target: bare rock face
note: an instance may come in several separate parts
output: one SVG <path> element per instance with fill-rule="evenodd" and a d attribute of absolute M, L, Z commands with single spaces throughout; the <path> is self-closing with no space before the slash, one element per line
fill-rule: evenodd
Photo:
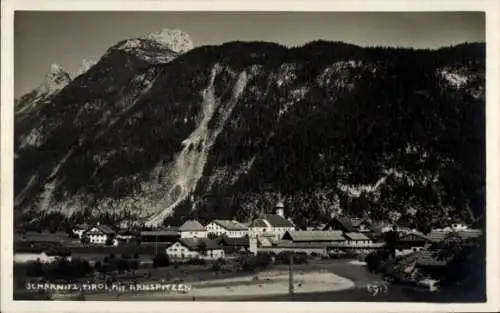
<path fill-rule="evenodd" d="M 484 213 L 485 158 L 484 45 L 470 44 L 432 51 L 399 49 L 363 48 L 342 43 L 314 42 L 298 48 L 287 48 L 272 43 L 234 42 L 216 46 L 194 48 L 189 36 L 178 30 L 164 30 L 157 33 L 122 41 L 109 48 L 103 57 L 71 82 L 59 67 L 54 67 L 43 90 L 58 90 L 34 109 L 16 115 L 15 206 L 19 212 L 28 209 L 55 210 L 69 214 L 87 209 L 103 212 L 132 212 L 152 225 L 161 224 L 164 219 L 196 217 L 202 220 L 218 217 L 244 219 L 272 208 L 276 203 L 278 193 L 286 197 L 285 212 L 298 224 L 325 219 L 337 211 L 382 221 L 391 212 L 400 212 L 402 219 L 412 216 L 428 224 L 455 216 L 466 218 Z M 34 97 L 26 95 L 24 104 Z"/>
<path fill-rule="evenodd" d="M 177 29 L 169 30 L 171 29 L 164 29 L 158 32 L 148 34 L 143 37 L 145 39 L 152 40 L 159 43 L 163 45 L 174 52 L 181 54 L 193 49 L 194 45 L 189 35 L 181 30 Z"/>

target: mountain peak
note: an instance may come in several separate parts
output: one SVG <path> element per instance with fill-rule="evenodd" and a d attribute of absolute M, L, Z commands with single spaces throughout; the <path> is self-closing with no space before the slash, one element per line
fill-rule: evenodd
<path fill-rule="evenodd" d="M 44 80 L 38 89 L 38 95 L 52 93 L 61 89 L 68 84 L 71 80 L 70 76 L 60 65 L 56 64 L 51 64 L 49 73 L 47 73 Z"/>
<path fill-rule="evenodd" d="M 189 35 L 186 33 L 178 29 L 167 29 L 165 28 L 158 32 L 154 32 L 143 36 L 141 38 L 155 41 L 167 47 L 171 50 L 177 53 L 184 53 L 192 49 L 194 45 Z"/>
<path fill-rule="evenodd" d="M 88 71 L 92 66 L 96 64 L 96 61 L 92 59 L 90 59 L 84 58 L 80 67 L 77 71 L 76 74 L 76 76 L 78 76 Z"/>
<path fill-rule="evenodd" d="M 189 35 L 177 29 L 172 30 L 168 29 L 164 29 L 159 32 L 151 33 L 135 38 L 125 39 L 109 49 L 107 55 L 114 51 L 118 51 L 133 55 L 149 63 L 157 64 L 158 63 L 168 63 L 179 55 L 190 50 L 194 47 Z"/>
<path fill-rule="evenodd" d="M 58 64 L 51 64 L 50 71 L 50 73 L 54 74 L 58 74 L 59 73 L 64 72 L 64 69 Z"/>

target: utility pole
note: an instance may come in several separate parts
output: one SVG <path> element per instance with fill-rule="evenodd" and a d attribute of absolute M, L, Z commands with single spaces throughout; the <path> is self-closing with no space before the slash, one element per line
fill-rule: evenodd
<path fill-rule="evenodd" d="M 154 248 L 155 246 L 154 252 L 155 250 L 155 257 L 158 253 L 157 250 L 158 250 L 157 246 L 158 240 L 158 234 L 155 234 L 155 243 Z"/>
<path fill-rule="evenodd" d="M 290 254 L 289 271 L 289 293 L 292 297 L 294 295 L 294 291 L 293 274 L 293 268 L 292 270 L 293 262 L 293 253 Z"/>

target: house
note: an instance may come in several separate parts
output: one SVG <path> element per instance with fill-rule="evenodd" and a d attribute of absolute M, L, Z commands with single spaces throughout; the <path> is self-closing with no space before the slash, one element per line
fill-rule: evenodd
<path fill-rule="evenodd" d="M 399 238 L 395 246 L 395 256 L 397 257 L 404 256 L 423 249 L 431 243 L 431 240 L 421 233 L 417 232 L 413 232 L 402 236 Z"/>
<path fill-rule="evenodd" d="M 64 232 L 54 232 L 44 231 L 42 232 L 27 232 L 23 234 L 17 235 L 17 233 L 15 237 L 15 241 L 29 242 L 34 243 L 64 243 L 74 241 L 74 239 L 70 238 L 69 234 Z"/>
<path fill-rule="evenodd" d="M 54 249 L 42 250 L 44 249 L 38 249 L 15 249 L 13 256 L 14 263 L 19 263 L 34 262 L 38 261 L 42 263 L 51 263 L 56 261 L 62 258 L 64 258 L 70 261 L 71 259 L 71 255 L 68 251 L 64 252 L 58 251 Z"/>
<path fill-rule="evenodd" d="M 282 236 L 282 241 L 290 241 L 296 243 L 300 242 L 303 243 L 308 243 L 321 242 L 325 243 L 336 242 L 343 242 L 347 239 L 343 238 L 342 231 L 317 231 L 287 231 L 283 237 Z"/>
<path fill-rule="evenodd" d="M 254 237 L 256 238 L 257 246 L 260 247 L 269 247 L 277 245 L 279 242 L 279 240 L 274 233 L 263 233 L 259 236 Z"/>
<path fill-rule="evenodd" d="M 295 230 L 295 226 L 290 220 L 285 218 L 284 204 L 280 202 L 276 205 L 274 214 L 264 214 L 259 218 L 252 221 L 249 227 L 248 233 L 250 237 L 261 237 L 265 235 L 268 237 L 274 237 L 275 240 L 280 240 L 287 231 L 291 231 Z"/>
<path fill-rule="evenodd" d="M 181 238 L 172 245 L 166 249 L 166 254 L 172 259 L 183 260 L 195 258 L 210 259 L 212 260 L 222 258 L 225 256 L 224 250 L 216 241 L 205 238 L 198 239 L 190 238 Z"/>
<path fill-rule="evenodd" d="M 281 216 L 276 214 L 265 214 L 262 218 L 254 220 L 251 224 L 249 228 L 249 235 L 258 237 L 266 235 L 270 235 L 278 241 L 287 231 L 291 231 L 295 230 L 295 226 L 293 223 Z"/>
<path fill-rule="evenodd" d="M 82 234 L 85 236 L 89 239 L 89 243 L 94 244 L 106 244 L 109 240 L 113 240 L 115 236 L 115 231 L 110 227 L 106 225 L 102 225 L 98 224 L 97 225 L 90 228 Z M 112 244 L 116 245 L 117 241 L 115 244 L 115 242 Z"/>
<path fill-rule="evenodd" d="M 357 229 L 347 217 L 339 216 L 335 216 L 324 226 L 323 230 L 325 231 L 330 230 L 338 230 L 344 232 L 357 232 Z"/>
<path fill-rule="evenodd" d="M 86 224 L 77 224 L 79 225 L 75 225 L 72 230 L 72 233 L 77 236 L 81 239 L 84 232 L 89 229 L 89 226 Z"/>
<path fill-rule="evenodd" d="M 167 229 L 155 231 L 143 231 L 139 234 L 140 238 L 141 243 L 171 243 L 176 241 L 180 239 L 181 235 L 178 229 L 174 229 L 170 228 L 172 229 Z"/>
<path fill-rule="evenodd" d="M 462 240 L 466 240 L 475 239 L 481 237 L 483 234 L 482 230 L 478 229 L 466 229 L 468 230 L 460 231 L 452 231 L 434 230 L 429 233 L 426 237 L 434 244 L 437 244 L 442 241 L 448 236 L 452 236 L 454 234 L 459 236 Z"/>
<path fill-rule="evenodd" d="M 206 227 L 208 234 L 213 234 L 219 237 L 225 235 L 225 236 L 234 238 L 243 237 L 248 235 L 248 227 L 234 220 L 214 220 L 209 223 Z"/>
<path fill-rule="evenodd" d="M 364 233 L 369 232 L 371 232 L 371 229 L 370 229 L 372 225 L 367 220 L 359 218 L 358 218 L 351 220 L 351 222 L 352 226 L 360 232 Z"/>
<path fill-rule="evenodd" d="M 181 239 L 182 238 L 195 238 L 193 239 L 202 238 L 207 238 L 208 233 L 205 227 L 195 220 L 187 220 L 179 229 Z"/>
<path fill-rule="evenodd" d="M 451 261 L 452 257 L 444 259 L 439 258 L 436 253 L 428 248 L 425 248 L 418 251 L 405 256 L 397 262 L 401 264 L 406 264 L 406 267 L 417 269 L 422 273 L 428 274 L 434 277 L 439 277 L 442 273 L 445 266 Z"/>
<path fill-rule="evenodd" d="M 223 248 L 226 253 L 232 253 L 237 252 L 248 251 L 249 249 L 250 241 L 248 237 L 230 237 L 224 236 L 216 242 Z"/>
<path fill-rule="evenodd" d="M 347 232 L 343 234 L 346 239 L 346 245 L 349 247 L 370 247 L 373 243 L 373 242 L 370 238 L 363 234 L 359 232 Z"/>
<path fill-rule="evenodd" d="M 115 238 L 119 241 L 117 242 L 126 243 L 130 243 L 136 237 L 132 231 L 128 230 L 119 230 L 116 235 Z"/>
<path fill-rule="evenodd" d="M 57 260 L 57 256 L 53 255 L 47 255 L 44 251 L 34 252 L 36 251 L 32 251 L 30 252 L 14 252 L 13 257 L 14 264 L 15 263 L 23 263 L 40 261 L 42 263 L 51 263 L 56 261 Z"/>

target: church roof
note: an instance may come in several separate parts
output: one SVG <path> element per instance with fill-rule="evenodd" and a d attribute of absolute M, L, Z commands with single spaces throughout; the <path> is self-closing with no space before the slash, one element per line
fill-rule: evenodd
<path fill-rule="evenodd" d="M 296 227 L 291 222 L 287 220 L 283 217 L 279 215 L 275 214 L 266 214 L 264 217 L 272 227 Z"/>
<path fill-rule="evenodd" d="M 178 229 L 181 231 L 206 231 L 205 227 L 195 220 L 188 220 Z"/>

